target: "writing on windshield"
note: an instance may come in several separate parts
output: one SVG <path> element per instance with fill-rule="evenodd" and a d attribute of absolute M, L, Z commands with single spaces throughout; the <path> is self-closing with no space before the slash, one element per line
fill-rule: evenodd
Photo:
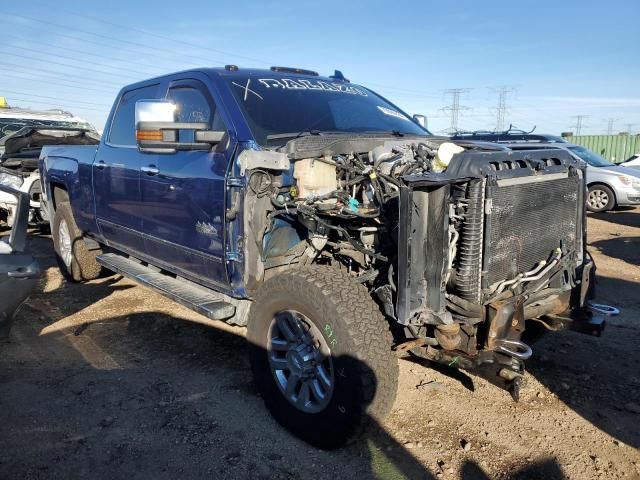
<path fill-rule="evenodd" d="M 428 135 L 428 132 L 418 125 L 405 113 L 373 92 L 363 87 L 345 82 L 303 78 L 235 76 L 228 78 L 230 88 L 249 126 L 254 137 L 259 144 L 274 146 L 273 140 L 291 134 L 311 129 L 321 132 L 351 133 L 364 132 L 396 132 L 413 135 Z"/>

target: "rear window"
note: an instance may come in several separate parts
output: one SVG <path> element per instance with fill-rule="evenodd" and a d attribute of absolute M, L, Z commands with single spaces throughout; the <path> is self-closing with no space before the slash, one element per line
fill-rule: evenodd
<path fill-rule="evenodd" d="M 158 84 L 154 84 L 137 89 L 128 91 L 122 95 L 112 122 L 109 135 L 109 142 L 115 145 L 129 146 L 136 145 L 135 130 L 135 104 L 138 100 L 153 99 L 157 99 Z"/>

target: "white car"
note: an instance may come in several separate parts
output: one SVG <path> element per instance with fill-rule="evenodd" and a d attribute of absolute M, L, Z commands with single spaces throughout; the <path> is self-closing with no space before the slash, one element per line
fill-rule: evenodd
<path fill-rule="evenodd" d="M 28 219 L 30 225 L 47 225 L 49 220 L 44 210 L 40 208 L 41 189 L 38 168 L 38 159 L 42 146 L 51 145 L 98 144 L 100 137 L 92 126 L 82 119 L 60 110 L 46 111 L 42 112 L 15 108 L 1 108 L 0 113 L 0 185 L 12 187 L 29 195 L 30 205 Z M 9 226 L 13 225 L 17 207 L 15 197 L 0 191 L 0 224 L 5 223 Z"/>
<path fill-rule="evenodd" d="M 48 223 L 49 220 L 45 211 L 40 211 L 40 199 L 39 197 L 41 192 L 39 174 L 37 170 L 25 177 L 9 169 L 0 167 L 0 185 L 9 187 L 13 187 L 20 191 L 28 194 L 30 199 L 30 205 L 28 217 L 28 225 Z M 13 226 L 17 210 L 17 205 L 15 197 L 0 190 L 0 222 L 5 222 L 9 228 Z"/>
<path fill-rule="evenodd" d="M 640 167 L 640 153 L 636 153 L 620 164 L 621 166 L 630 167 Z"/>

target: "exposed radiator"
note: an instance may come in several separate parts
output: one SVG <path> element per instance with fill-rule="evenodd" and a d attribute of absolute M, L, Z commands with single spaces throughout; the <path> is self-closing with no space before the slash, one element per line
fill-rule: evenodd
<path fill-rule="evenodd" d="M 564 253 L 576 254 L 578 229 L 580 216 L 579 199 L 582 186 L 581 179 L 575 175 L 570 175 L 566 173 L 498 179 L 497 184 L 487 185 L 483 196 L 476 194 L 473 187 L 467 190 L 468 216 L 462 230 L 456 284 L 459 296 L 473 302 L 481 301 L 483 289 L 533 269 L 539 262 L 549 259 L 556 248 L 562 247 Z M 484 212 L 482 236 L 479 235 L 478 212 Z"/>

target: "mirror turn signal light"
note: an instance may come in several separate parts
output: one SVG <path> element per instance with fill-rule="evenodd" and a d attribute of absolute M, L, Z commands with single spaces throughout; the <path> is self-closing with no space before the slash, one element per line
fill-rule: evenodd
<path fill-rule="evenodd" d="M 152 140 L 163 141 L 163 132 L 160 130 L 136 130 L 136 139 L 139 141 Z"/>

